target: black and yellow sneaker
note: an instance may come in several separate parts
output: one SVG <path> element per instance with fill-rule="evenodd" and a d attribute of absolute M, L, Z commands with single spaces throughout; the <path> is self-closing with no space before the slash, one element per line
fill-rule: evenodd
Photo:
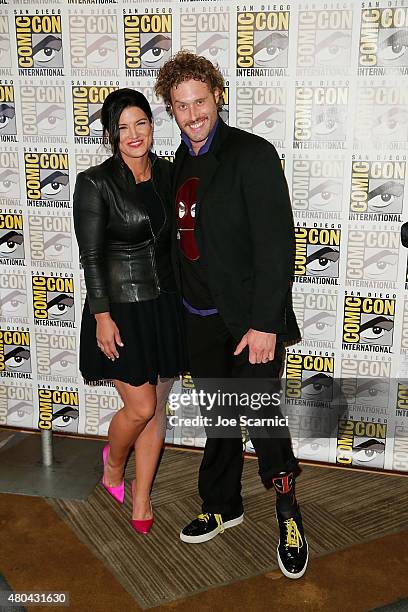
<path fill-rule="evenodd" d="M 304 534 L 301 514 L 298 506 L 295 512 L 290 517 L 286 516 L 277 510 L 276 515 L 280 532 L 280 538 L 277 551 L 278 564 L 283 574 L 290 579 L 296 579 L 300 578 L 304 575 L 308 562 L 308 544 Z"/>
<path fill-rule="evenodd" d="M 184 528 L 180 533 L 180 538 L 183 542 L 192 543 L 202 543 L 210 540 L 220 533 L 223 533 L 225 529 L 236 526 L 243 522 L 244 514 L 236 515 L 232 515 L 207 513 L 205 514 L 201 514 Z"/>

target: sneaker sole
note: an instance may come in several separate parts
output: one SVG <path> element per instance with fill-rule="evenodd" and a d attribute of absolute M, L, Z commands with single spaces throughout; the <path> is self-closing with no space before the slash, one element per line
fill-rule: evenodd
<path fill-rule="evenodd" d="M 210 540 L 217 536 L 220 532 L 220 528 L 218 526 L 212 531 L 207 533 L 200 536 L 188 536 L 180 532 L 180 538 L 183 542 L 190 543 L 202 543 Z M 238 517 L 234 519 L 224 522 L 224 529 L 234 527 L 242 523 L 244 519 L 244 513 Z"/>
<path fill-rule="evenodd" d="M 282 562 L 280 557 L 279 550 L 279 545 L 278 543 L 277 552 L 277 558 L 279 567 L 284 576 L 290 579 L 298 579 L 302 577 L 304 575 L 307 568 L 309 557 L 308 545 L 306 541 L 307 547 L 307 555 L 305 564 L 303 568 L 300 572 L 296 573 L 291 573 L 287 571 Z"/>

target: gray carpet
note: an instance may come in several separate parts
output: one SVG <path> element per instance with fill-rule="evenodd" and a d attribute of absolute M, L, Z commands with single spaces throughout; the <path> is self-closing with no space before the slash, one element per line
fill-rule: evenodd
<path fill-rule="evenodd" d="M 189 545 L 179 541 L 179 530 L 200 511 L 200 501 L 196 491 L 196 479 L 202 454 L 170 449 L 164 455 L 152 494 L 155 519 L 153 529 L 147 537 L 138 534 L 128 525 L 131 514 L 130 490 L 127 485 L 125 506 L 121 506 L 112 500 L 100 484 L 86 501 L 47 500 L 79 537 L 110 569 L 117 579 L 142 607 L 149 608 L 218 586 L 276 569 L 275 555 L 278 532 L 274 517 L 274 493 L 263 488 L 257 473 L 257 460 L 247 459 L 244 466 L 243 491 L 245 506 L 245 522 L 203 545 Z M 408 479 L 401 477 L 306 466 L 297 481 L 297 494 L 301 504 L 311 557 L 320 556 L 404 529 L 408 523 Z M 133 460 L 126 470 L 126 479 L 133 477 Z"/>

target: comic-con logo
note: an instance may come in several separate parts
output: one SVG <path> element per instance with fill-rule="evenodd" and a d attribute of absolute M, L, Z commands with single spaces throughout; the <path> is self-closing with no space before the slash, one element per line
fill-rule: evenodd
<path fill-rule="evenodd" d="M 352 165 L 350 200 L 350 219 L 396 221 L 401 221 L 400 215 L 403 209 L 404 185 L 406 173 L 406 161 L 375 161 L 353 160 Z"/>
<path fill-rule="evenodd" d="M 29 233 L 31 257 L 33 267 L 43 266 L 47 266 L 51 268 L 72 268 L 72 224 L 71 217 L 55 213 L 47 216 L 36 214 L 30 214 L 28 218 Z"/>
<path fill-rule="evenodd" d="M 394 470 L 406 472 L 408 471 L 408 428 L 407 426 L 399 424 L 395 426 L 394 433 L 394 437 L 393 460 L 392 469 Z"/>
<path fill-rule="evenodd" d="M 385 456 L 387 426 L 385 423 L 373 422 L 356 421 L 349 419 L 339 420 L 337 440 L 336 463 L 342 465 L 353 465 L 374 468 L 383 468 Z"/>
<path fill-rule="evenodd" d="M 403 382 L 398 382 L 397 385 L 396 411 L 396 416 L 408 417 L 408 387 L 407 380 Z"/>
<path fill-rule="evenodd" d="M 110 422 L 116 411 L 121 408 L 122 403 L 116 391 L 102 388 L 92 389 L 85 387 L 85 404 L 86 408 L 85 421 L 85 434 L 94 435 L 107 435 Z"/>
<path fill-rule="evenodd" d="M 16 136 L 17 132 L 16 123 L 16 112 L 15 95 L 14 84 L 0 83 L 0 142 L 16 142 Z"/>
<path fill-rule="evenodd" d="M 108 95 L 119 88 L 117 85 L 106 86 L 88 85 L 73 85 L 72 89 L 73 109 L 74 131 L 74 138 L 76 143 L 93 144 L 100 144 L 103 134 L 103 130 L 101 122 L 101 110 L 103 103 Z"/>
<path fill-rule="evenodd" d="M 286 359 L 286 400 L 295 400 L 299 399 L 314 402 L 329 402 L 333 396 L 333 382 L 335 361 L 333 356 L 329 356 L 295 353 L 288 352 Z"/>
<path fill-rule="evenodd" d="M 0 424 L 15 427 L 23 427 L 32 428 L 34 424 L 34 413 L 32 383 L 28 381 L 26 382 L 20 379 L 16 381 L 12 379 L 3 379 L 0 385 Z"/>
<path fill-rule="evenodd" d="M 62 29 L 61 14 L 50 15 L 37 14 L 35 15 L 17 15 L 15 19 L 18 65 L 20 75 L 33 75 L 50 76 L 63 75 L 63 52 Z"/>
<path fill-rule="evenodd" d="M 19 161 L 18 152 L 16 151 L 0 151 L 0 205 L 10 205 L 15 206 L 20 199 Z"/>
<path fill-rule="evenodd" d="M 123 18 L 124 28 L 125 72 L 127 76 L 154 76 L 156 71 L 164 64 L 171 55 L 172 49 L 172 16 L 170 8 L 167 13 L 155 14 L 125 14 Z"/>
<path fill-rule="evenodd" d="M 25 273 L 21 270 L 16 270 L 12 271 L 10 270 L 0 273 L 0 318 L 2 321 L 28 323 L 28 306 L 26 280 Z"/>
<path fill-rule="evenodd" d="M 52 142 L 64 142 L 67 133 L 66 124 L 66 117 L 65 88 L 64 84 L 42 85 L 34 85 L 30 83 L 24 83 L 20 85 L 21 117 L 23 129 L 24 140 L 28 142 L 39 142 L 43 141 Z"/>
<path fill-rule="evenodd" d="M 349 94 L 349 86 L 334 86 L 316 87 L 304 86 L 295 88 L 294 140 L 293 147 L 301 149 L 304 142 L 310 143 L 314 141 L 331 143 L 330 148 L 344 148 L 345 144 L 347 127 L 347 113 Z"/>
<path fill-rule="evenodd" d="M 113 14 L 106 14 L 99 12 L 94 14 L 80 14 L 76 13 L 69 16 L 70 50 L 71 71 L 73 76 L 85 76 L 93 72 L 99 76 L 108 75 L 117 75 L 118 63 L 118 45 L 117 16 Z"/>
<path fill-rule="evenodd" d="M 28 204 L 33 206 L 54 207 L 69 207 L 70 192 L 69 191 L 69 162 L 68 153 L 55 153 L 31 151 L 24 152 L 25 172 L 25 179 Z"/>
<path fill-rule="evenodd" d="M 401 352 L 403 353 L 407 353 L 408 351 L 408 299 L 404 299 L 403 316 L 402 327 L 401 348 Z"/>
<path fill-rule="evenodd" d="M 30 331 L 26 330 L 21 330 L 9 328 L 7 329 L 0 329 L 0 375 L 17 378 L 31 378 L 32 369 L 31 364 Z"/>
<path fill-rule="evenodd" d="M 75 382 L 78 376 L 77 359 L 77 340 L 75 335 L 66 331 L 62 333 L 56 330 L 51 332 L 45 329 L 38 329 L 35 336 L 36 352 L 37 375 L 41 380 L 60 382 Z"/>
<path fill-rule="evenodd" d="M 87 169 L 91 166 L 98 165 L 110 157 L 108 150 L 99 152 L 91 151 L 87 149 L 80 149 L 75 151 L 75 162 L 76 174 L 77 174 Z"/>
<path fill-rule="evenodd" d="M 349 10 L 312 10 L 308 11 L 300 11 L 298 19 L 297 54 L 297 74 L 304 75 L 344 74 L 349 70 L 352 35 L 352 24 L 353 12 Z"/>
<path fill-rule="evenodd" d="M 359 47 L 359 74 L 366 75 L 383 75 L 388 73 L 395 72 L 406 75 L 408 66 L 408 7 L 394 7 L 392 8 L 382 8 L 364 9 L 361 13 L 361 23 Z"/>
<path fill-rule="evenodd" d="M 34 322 L 38 325 L 48 325 L 69 327 L 73 327 L 75 318 L 74 297 L 74 282 L 72 277 L 48 276 L 37 275 L 33 274 L 32 279 Z"/>
<path fill-rule="evenodd" d="M 180 17 L 180 48 L 188 50 L 198 55 L 206 57 L 210 61 L 217 65 L 226 74 L 230 65 L 229 58 L 229 44 L 230 16 L 228 12 L 209 12 L 203 13 L 187 12 L 189 9 L 182 6 L 182 13 Z"/>
<path fill-rule="evenodd" d="M 238 86 L 236 90 L 236 126 L 244 130 L 252 132 L 272 142 L 280 141 L 282 143 L 285 138 L 286 124 L 286 89 L 282 87 L 244 87 Z"/>
<path fill-rule="evenodd" d="M 305 282 L 323 284 L 338 284 L 341 235 L 341 229 L 318 227 L 303 227 L 299 225 L 295 228 L 296 251 L 295 256 L 294 278 L 296 282 Z"/>
<path fill-rule="evenodd" d="M 354 122 L 354 130 L 355 146 L 370 146 L 376 149 L 388 148 L 391 142 L 393 149 L 405 149 L 408 136 L 408 88 L 397 83 L 395 86 L 361 86 L 357 88 L 356 109 L 358 120 Z"/>
<path fill-rule="evenodd" d="M 350 228 L 348 231 L 346 277 L 349 286 L 382 287 L 394 288 L 394 284 L 397 278 L 399 253 L 400 235 L 398 231 L 391 231 L 395 228 L 390 227 L 385 230 L 368 230 L 361 228 Z"/>
<path fill-rule="evenodd" d="M 326 346 L 332 349 L 336 336 L 337 304 L 337 294 L 323 292 L 323 287 L 320 292 L 301 291 L 299 286 L 292 294 L 293 306 L 299 326 L 302 331 L 302 343 L 306 346 Z"/>
<path fill-rule="evenodd" d="M 25 260 L 23 218 L 22 211 L 16 212 L 10 210 L 9 212 L 0 213 L 0 263 L 24 266 L 25 264 Z"/>
<path fill-rule="evenodd" d="M 8 15 L 0 12 L 0 74 L 7 75 L 11 75 L 11 55 L 10 32 Z"/>
<path fill-rule="evenodd" d="M 358 409 L 360 413 L 380 414 L 387 415 L 387 409 L 389 400 L 391 369 L 391 357 L 387 358 L 383 356 L 377 360 L 363 359 L 357 354 L 342 358 L 341 365 L 341 390 L 349 408 Z"/>
<path fill-rule="evenodd" d="M 315 217 L 318 212 L 320 218 L 340 218 L 339 214 L 342 209 L 342 202 L 344 167 L 344 160 L 324 159 L 302 159 L 293 159 L 292 170 L 292 205 L 297 217 Z M 312 211 L 311 214 L 307 213 L 299 214 L 298 211 Z"/>
<path fill-rule="evenodd" d="M 366 297 L 352 294 L 345 296 L 344 303 L 343 332 L 343 350 L 349 350 L 372 351 L 390 353 L 393 341 L 394 322 L 396 298 Z"/>
<path fill-rule="evenodd" d="M 288 63 L 289 31 L 289 25 L 290 15 L 289 11 L 255 12 L 243 12 L 237 11 L 237 46 L 236 63 L 238 76 L 285 76 Z"/>
<path fill-rule="evenodd" d="M 65 390 L 45 388 L 38 388 L 39 412 L 38 425 L 38 429 L 78 433 L 79 405 L 79 396 L 78 391 Z"/>

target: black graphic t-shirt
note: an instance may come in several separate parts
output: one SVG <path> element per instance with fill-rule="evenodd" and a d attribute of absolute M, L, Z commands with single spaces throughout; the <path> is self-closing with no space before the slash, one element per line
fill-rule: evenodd
<path fill-rule="evenodd" d="M 197 207 L 197 194 L 200 180 L 205 174 L 207 167 L 210 153 L 196 156 L 187 155 L 179 177 L 176 194 L 176 214 L 178 230 L 183 291 L 183 296 L 190 305 L 198 309 L 214 309 L 214 303 L 209 290 L 207 275 L 207 269 L 205 261 L 205 253 L 200 253 L 195 238 L 195 226 Z"/>

